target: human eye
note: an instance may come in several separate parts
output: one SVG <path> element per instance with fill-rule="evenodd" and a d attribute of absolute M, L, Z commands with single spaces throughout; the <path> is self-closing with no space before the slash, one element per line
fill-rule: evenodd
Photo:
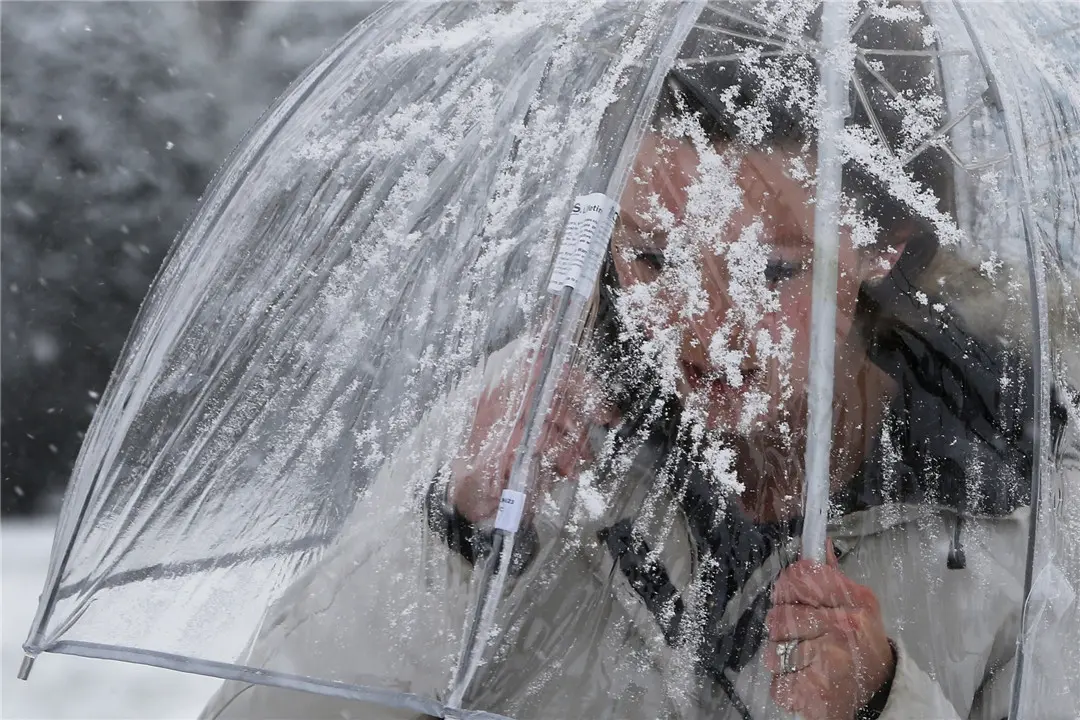
<path fill-rule="evenodd" d="M 785 260 L 777 258 L 771 258 L 767 263 L 764 271 L 766 282 L 771 285 L 775 285 L 792 278 L 798 275 L 803 270 L 805 266 L 803 262 Z"/>
<path fill-rule="evenodd" d="M 634 251 L 632 260 L 633 264 L 648 271 L 653 274 L 658 273 L 662 270 L 665 264 L 665 259 L 663 251 L 657 248 L 641 248 Z"/>

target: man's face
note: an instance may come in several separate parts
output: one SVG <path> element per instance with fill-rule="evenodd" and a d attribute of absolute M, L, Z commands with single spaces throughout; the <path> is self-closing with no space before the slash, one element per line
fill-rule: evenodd
<path fill-rule="evenodd" d="M 710 429 L 748 434 L 772 430 L 786 435 L 805 425 L 805 399 L 809 377 L 813 235 L 813 155 L 798 149 L 739 149 L 729 145 L 664 137 L 655 132 L 646 137 L 623 197 L 612 249 L 621 292 L 620 309 L 628 326 L 639 330 L 644 347 L 663 378 Z M 836 303 L 837 384 L 843 383 L 852 361 L 851 335 L 859 286 L 866 280 L 885 275 L 896 255 L 854 245 L 853 237 L 865 238 L 867 225 L 861 225 L 849 214 L 841 236 Z"/>

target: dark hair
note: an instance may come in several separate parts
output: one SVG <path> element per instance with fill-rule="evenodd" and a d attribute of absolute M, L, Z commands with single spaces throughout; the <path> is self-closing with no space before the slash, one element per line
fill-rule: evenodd
<path fill-rule="evenodd" d="M 816 131 L 813 118 L 807 116 L 805 102 L 796 92 L 818 86 L 817 66 L 810 57 L 796 48 L 778 53 L 772 40 L 762 36 L 763 30 L 751 20 L 738 17 L 722 5 L 708 5 L 684 44 L 659 105 L 660 113 L 670 113 L 680 106 L 700 116 L 704 130 L 713 137 L 742 143 L 745 134 L 739 124 L 739 113 L 752 108 L 765 117 L 764 136 L 757 141 L 766 144 L 812 144 Z M 906 141 L 906 113 L 897 98 L 941 93 L 941 69 L 936 56 L 923 38 L 929 20 L 918 6 L 900 2 L 894 5 L 908 11 L 898 19 L 864 9 L 853 39 L 857 46 L 874 54 L 857 60 L 849 92 L 850 124 L 870 129 L 894 156 L 905 159 L 904 168 L 912 179 L 935 194 L 940 212 L 953 217 L 955 196 L 952 162 L 944 150 L 931 142 L 912 148 Z M 880 223 L 886 237 L 902 229 L 908 238 L 902 257 L 895 268 L 893 281 L 907 288 L 930 263 L 939 245 L 937 232 L 931 221 L 916 214 L 864 168 L 849 160 L 844 167 L 844 189 L 862 203 L 862 209 Z M 772 66 L 774 76 L 790 79 L 784 86 L 765 88 L 760 72 L 742 59 L 749 48 L 763 53 L 755 62 Z M 821 7 L 808 20 L 804 32 L 808 40 L 818 36 Z M 765 56 L 770 49 L 776 57 Z"/>

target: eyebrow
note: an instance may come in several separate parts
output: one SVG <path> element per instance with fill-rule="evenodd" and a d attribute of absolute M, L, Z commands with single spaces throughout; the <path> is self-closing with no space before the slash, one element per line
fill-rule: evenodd
<path fill-rule="evenodd" d="M 640 240 L 645 237 L 658 237 L 666 239 L 667 234 L 665 230 L 659 229 L 647 230 L 632 211 L 628 209 L 621 209 L 619 213 L 619 221 L 627 224 L 634 232 L 634 234 L 631 240 Z"/>
<path fill-rule="evenodd" d="M 657 238 L 667 241 L 667 233 L 664 229 L 647 230 L 632 211 L 622 209 L 619 214 L 619 223 L 626 223 L 632 232 L 624 245 L 637 248 L 648 247 L 648 243 L 643 240 L 646 238 Z M 811 235 L 801 230 L 794 232 L 783 232 L 772 236 L 772 242 L 764 243 L 777 249 L 799 251 L 813 251 L 814 243 Z"/>
<path fill-rule="evenodd" d="M 779 249 L 786 249 L 802 251 L 805 250 L 812 250 L 814 246 L 814 242 L 810 234 L 801 231 L 796 233 L 782 233 L 778 235 L 772 245 Z"/>

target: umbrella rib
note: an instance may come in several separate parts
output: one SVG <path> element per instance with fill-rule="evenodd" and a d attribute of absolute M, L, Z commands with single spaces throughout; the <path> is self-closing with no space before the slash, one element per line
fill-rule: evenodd
<path fill-rule="evenodd" d="M 853 24 L 849 32 L 849 39 L 855 40 L 853 39 L 862 26 L 872 13 L 874 8 L 871 4 L 863 11 Z"/>
<path fill-rule="evenodd" d="M 800 36 L 794 36 L 771 29 L 761 22 L 748 18 L 737 13 L 728 8 L 719 5 L 710 7 L 711 10 L 727 17 L 730 19 L 744 24 L 775 37 L 779 40 L 810 48 L 816 47 L 816 43 L 808 44 L 808 39 Z"/>
<path fill-rule="evenodd" d="M 970 104 L 965 108 L 951 120 L 940 128 L 932 135 L 925 140 L 910 153 L 902 162 L 903 165 L 907 165 L 938 140 L 943 137 L 959 123 L 974 112 L 978 107 L 984 103 L 984 99 L 980 98 Z"/>
<path fill-rule="evenodd" d="M 684 67 L 689 67 L 705 65 L 712 63 L 732 62 L 741 60 L 745 57 L 740 54 L 731 54 L 727 55 L 715 55 L 696 58 L 685 58 L 677 61 L 677 65 Z M 791 51 L 777 50 L 775 51 L 765 51 L 760 53 L 758 57 L 780 57 L 800 55 L 805 54 L 797 51 Z"/>
<path fill-rule="evenodd" d="M 1028 153 L 1036 153 L 1059 144 L 1067 142 L 1075 138 L 1080 138 L 1080 129 L 1062 135 L 1062 136 L 1028 148 Z M 961 165 L 965 170 L 970 171 L 980 170 L 1006 161 L 1013 156 L 1009 153 L 1002 156 L 990 160 L 986 160 L 974 163 Z"/>
<path fill-rule="evenodd" d="M 972 163 L 965 163 L 957 157 L 956 161 L 958 165 L 967 172 L 974 172 L 998 165 L 1009 160 L 1012 157 L 1011 152 L 996 158 Z"/>
<path fill-rule="evenodd" d="M 856 73 L 852 73 L 852 81 L 859 99 L 862 103 L 872 126 L 875 132 L 886 149 L 889 148 L 888 140 L 878 118 L 873 111 L 872 106 L 867 95 L 863 84 Z"/>
<path fill-rule="evenodd" d="M 64 599 L 90 588 L 96 591 L 122 586 L 137 582 L 160 579 L 173 579 L 201 572 L 231 567 L 242 563 L 295 554 L 324 547 L 337 536 L 332 534 L 309 536 L 290 541 L 282 541 L 240 551 L 227 552 L 220 555 L 169 563 L 159 563 L 76 582 L 60 587 L 57 593 L 57 600 Z"/>
<path fill-rule="evenodd" d="M 880 48 L 858 48 L 859 52 L 867 55 L 913 57 L 938 58 L 971 55 L 967 50 L 950 50 L 946 51 L 934 50 L 912 50 Z"/>
<path fill-rule="evenodd" d="M 976 164 L 970 165 L 962 160 L 961 160 L 959 155 L 951 148 L 946 144 L 938 146 L 949 160 L 953 161 L 953 164 L 960 168 L 963 172 L 972 173 L 981 168 Z"/>
<path fill-rule="evenodd" d="M 781 39 L 777 38 L 761 36 L 754 36 L 748 33 L 742 33 L 728 28 L 702 23 L 696 23 L 694 27 L 700 29 L 752 42 L 768 44 L 776 46 L 781 48 L 788 47 L 789 43 Z"/>
<path fill-rule="evenodd" d="M 889 93 L 892 97 L 896 98 L 900 97 L 900 94 L 893 85 L 870 64 L 861 49 L 856 49 L 856 55 L 859 61 L 863 66 Z"/>
<path fill-rule="evenodd" d="M 624 60 L 623 56 L 613 51 L 606 48 L 597 48 L 596 51 L 599 54 L 614 60 Z M 638 60 L 631 60 L 626 62 L 626 66 L 632 68 L 637 68 L 642 66 L 642 63 Z"/>

